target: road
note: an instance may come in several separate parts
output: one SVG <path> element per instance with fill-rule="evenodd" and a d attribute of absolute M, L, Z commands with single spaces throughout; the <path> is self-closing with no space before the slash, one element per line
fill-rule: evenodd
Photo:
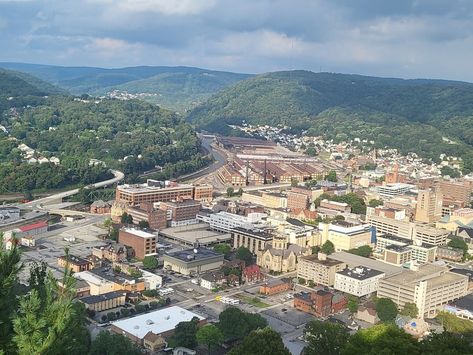
<path fill-rule="evenodd" d="M 200 170 L 190 174 L 179 177 L 177 181 L 181 181 L 195 179 L 208 175 L 216 171 L 226 164 L 227 160 L 226 156 L 218 150 L 213 148 L 210 144 L 213 142 L 213 138 L 206 137 L 201 135 L 202 147 L 206 150 L 213 156 L 214 160 L 213 164 L 210 165 Z"/>
<path fill-rule="evenodd" d="M 78 193 L 80 189 L 74 189 L 55 194 L 26 203 L 21 206 L 28 208 L 43 208 L 40 206 L 54 201 L 61 200 L 66 197 L 74 195 Z M 98 188 L 108 186 L 116 183 L 120 181 L 124 178 L 124 174 L 122 172 L 115 170 L 111 170 L 114 176 L 114 178 L 96 183 L 88 186 L 95 188 Z"/>

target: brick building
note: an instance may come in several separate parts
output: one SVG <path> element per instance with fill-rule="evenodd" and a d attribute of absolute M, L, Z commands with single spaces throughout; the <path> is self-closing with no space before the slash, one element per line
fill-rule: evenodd
<path fill-rule="evenodd" d="M 133 217 L 133 224 L 139 224 L 139 222 L 144 221 L 148 222 L 150 228 L 157 230 L 163 229 L 167 227 L 166 212 L 159 209 L 155 209 L 152 204 L 147 203 L 143 203 L 138 207 L 131 207 L 131 206 L 127 208 L 127 213 Z"/>
<path fill-rule="evenodd" d="M 124 228 L 119 231 L 119 235 L 118 239 L 120 243 L 124 245 L 133 249 L 135 255 L 138 259 L 142 259 L 148 255 L 156 255 L 156 248 L 157 236 L 153 234 L 143 231 L 131 228 Z"/>
<path fill-rule="evenodd" d="M 307 194 L 302 193 L 293 191 L 288 191 L 287 194 L 287 208 L 288 208 L 292 210 L 297 209 L 303 209 L 303 210 L 308 208 L 309 200 L 309 196 L 308 198 Z"/>
<path fill-rule="evenodd" d="M 312 314 L 318 317 L 326 317 L 331 314 L 332 310 L 332 293 L 323 290 L 319 290 L 311 293 L 304 292 L 294 295 L 294 306 L 295 308 L 304 312 Z"/>
<path fill-rule="evenodd" d="M 269 281 L 264 284 L 260 286 L 260 288 L 259 293 L 267 295 L 271 295 L 283 292 L 290 290 L 293 286 L 292 280 L 287 278 L 285 279 L 270 279 Z"/>
<path fill-rule="evenodd" d="M 200 202 L 190 199 L 185 200 L 173 201 L 159 203 L 159 209 L 165 212 L 167 222 L 170 227 L 174 227 L 198 223 L 196 217 L 199 212 L 201 206 Z"/>

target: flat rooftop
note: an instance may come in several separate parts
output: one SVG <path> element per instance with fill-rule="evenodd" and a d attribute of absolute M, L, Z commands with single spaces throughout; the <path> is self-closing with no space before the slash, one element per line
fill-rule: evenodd
<path fill-rule="evenodd" d="M 157 237 L 156 235 L 148 232 L 143 231 L 138 229 L 132 228 L 122 228 L 121 230 L 125 232 L 129 233 L 142 238 L 148 238 Z"/>
<path fill-rule="evenodd" d="M 88 304 L 94 304 L 103 301 L 114 299 L 119 297 L 126 296 L 126 291 L 114 291 L 106 293 L 99 295 L 93 295 L 84 297 L 79 299 L 82 302 Z"/>
<path fill-rule="evenodd" d="M 466 276 L 454 273 L 448 272 L 448 267 L 439 266 L 432 264 L 425 264 L 420 266 L 417 271 L 409 270 L 405 270 L 401 273 L 387 278 L 390 283 L 394 283 L 404 285 L 412 284 L 413 286 L 418 282 L 426 280 L 428 281 L 430 287 L 460 280 L 466 278 Z"/>
<path fill-rule="evenodd" d="M 128 185 L 130 184 L 118 185 L 117 190 L 129 193 L 149 193 L 162 191 L 164 192 L 168 191 L 172 191 L 182 189 L 190 189 L 194 188 L 190 185 L 184 184 L 180 184 L 168 186 L 154 186 L 146 184 L 140 184 Z"/>
<path fill-rule="evenodd" d="M 188 249 L 165 254 L 165 256 L 169 256 L 180 260 L 186 262 L 203 260 L 216 257 L 221 256 L 223 261 L 223 254 L 217 253 L 212 250 L 204 248 L 197 248 L 195 249 Z"/>
<path fill-rule="evenodd" d="M 326 260 L 319 260 L 317 256 L 316 254 L 312 255 L 301 257 L 301 259 L 312 262 L 320 264 L 328 267 L 338 265 L 343 263 L 344 262 L 332 259 L 329 257 L 328 256 Z"/>
<path fill-rule="evenodd" d="M 268 240 L 268 241 L 273 239 L 273 234 L 269 233 L 266 231 L 261 229 L 255 228 L 251 229 L 251 228 L 240 227 L 236 227 L 231 229 L 231 231 L 233 231 L 250 236 L 255 237 L 259 239 Z"/>
<path fill-rule="evenodd" d="M 231 240 L 231 235 L 228 233 L 221 233 L 210 229 L 209 224 L 205 223 L 199 223 L 197 224 L 168 228 L 160 230 L 158 234 L 164 238 L 170 239 L 176 241 L 181 244 L 192 246 L 197 242 L 203 245 L 208 245 Z"/>
<path fill-rule="evenodd" d="M 399 274 L 402 272 L 402 268 L 397 266 L 392 265 L 376 260 L 369 258 L 367 258 L 346 252 L 337 252 L 329 255 L 329 258 L 340 261 L 344 262 L 349 266 L 347 267 L 353 268 L 360 265 L 373 269 L 384 272 L 388 276 Z"/>
<path fill-rule="evenodd" d="M 355 279 L 360 280 L 365 280 L 376 276 L 383 275 L 384 273 L 380 271 L 362 266 L 358 266 L 354 268 L 347 268 L 343 270 L 336 273 L 339 274 Z"/>
<path fill-rule="evenodd" d="M 117 321 L 112 323 L 115 327 L 135 336 L 140 339 L 142 339 L 150 332 L 157 334 L 165 333 L 174 329 L 180 322 L 189 321 L 196 317 L 200 320 L 204 320 L 205 318 L 197 314 L 177 306 L 173 306 L 145 314 L 123 320 Z"/>

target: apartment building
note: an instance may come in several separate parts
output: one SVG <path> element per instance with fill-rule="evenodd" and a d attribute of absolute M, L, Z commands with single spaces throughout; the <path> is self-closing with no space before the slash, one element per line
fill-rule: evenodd
<path fill-rule="evenodd" d="M 402 309 L 406 303 L 415 303 L 419 311 L 419 317 L 434 318 L 441 307 L 452 301 L 464 296 L 468 293 L 468 277 L 448 271 L 448 268 L 430 264 L 426 264 L 419 267 L 417 271 L 411 270 L 405 270 L 401 273 L 396 275 L 385 277 L 379 281 L 379 288 L 377 293 L 377 297 L 382 298 L 389 298 L 397 305 L 399 309 Z"/>
<path fill-rule="evenodd" d="M 162 202 L 159 204 L 159 208 L 166 213 L 166 218 L 168 223 L 170 227 L 175 227 L 188 225 L 198 223 L 196 217 L 199 212 L 200 208 L 200 202 L 193 200 L 182 200 L 180 201 L 176 201 Z"/>
<path fill-rule="evenodd" d="M 420 190 L 418 193 L 416 209 L 415 217 L 415 221 L 425 223 L 433 223 L 439 220 L 442 216 L 442 208 L 443 196 L 439 189 L 429 189 L 427 190 Z"/>
<path fill-rule="evenodd" d="M 146 232 L 141 230 L 130 228 L 124 228 L 119 231 L 118 241 L 122 244 L 133 249 L 136 258 L 140 259 L 144 259 L 145 256 L 152 255 L 156 255 L 156 250 L 157 236 L 154 234 Z"/>
<path fill-rule="evenodd" d="M 442 180 L 439 184 L 440 191 L 443 195 L 443 200 L 446 205 L 459 203 L 461 204 L 468 205 L 470 201 L 471 195 L 473 191 L 473 181 L 460 181 L 446 180 Z"/>
<path fill-rule="evenodd" d="M 335 276 L 334 288 L 345 293 L 351 294 L 358 297 L 366 296 L 378 291 L 379 281 L 386 275 L 383 272 L 362 266 L 358 266 L 354 268 L 347 268 L 336 273 Z"/>
<path fill-rule="evenodd" d="M 232 238 L 233 244 L 233 248 L 236 249 L 242 246 L 248 248 L 255 255 L 259 250 L 263 250 L 266 243 L 273 241 L 273 235 L 267 231 L 259 229 L 251 228 L 239 227 L 235 227 L 230 230 Z"/>
<path fill-rule="evenodd" d="M 306 280 L 307 282 L 312 281 L 315 285 L 333 286 L 335 281 L 335 276 L 337 272 L 345 269 L 347 265 L 343 262 L 327 258 L 322 254 L 312 255 L 299 258 L 297 266 L 297 277 Z"/>
<path fill-rule="evenodd" d="M 336 221 L 329 223 L 319 223 L 319 228 L 321 235 L 321 240 L 322 244 L 329 240 L 334 244 L 336 251 L 344 251 L 366 245 L 371 245 L 374 241 L 375 234 L 374 233 L 371 226 L 367 224 L 357 224 L 344 221 Z"/>

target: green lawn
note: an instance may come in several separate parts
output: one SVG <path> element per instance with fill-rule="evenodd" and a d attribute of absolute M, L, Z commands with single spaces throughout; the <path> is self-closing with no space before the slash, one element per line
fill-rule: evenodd
<path fill-rule="evenodd" d="M 241 295 L 237 295 L 237 299 L 238 298 L 244 302 L 259 308 L 265 308 L 270 306 L 270 304 L 265 303 L 261 301 L 258 297 L 250 297 Z"/>

